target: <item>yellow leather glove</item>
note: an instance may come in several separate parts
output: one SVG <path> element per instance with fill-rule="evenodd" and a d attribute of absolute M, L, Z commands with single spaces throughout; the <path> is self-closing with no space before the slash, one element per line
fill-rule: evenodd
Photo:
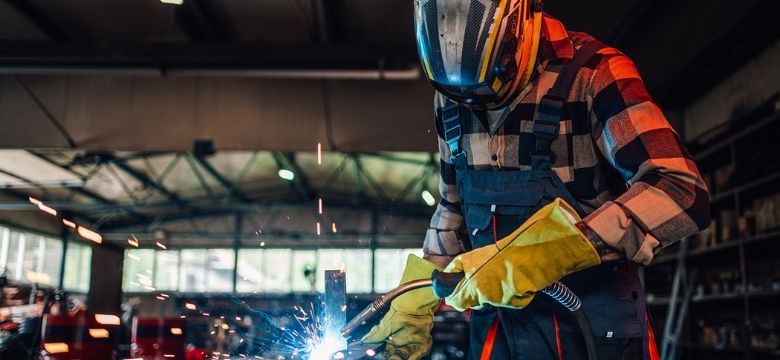
<path fill-rule="evenodd" d="M 584 235 L 573 225 L 580 220 L 575 210 L 560 198 L 542 208 L 511 234 L 500 240 L 493 246 L 482 247 L 456 257 L 446 268 L 444 272 L 465 272 L 465 276 L 456 287 L 454 292 L 445 299 L 446 303 L 461 312 L 469 308 L 480 309 L 486 304 L 502 307 L 522 308 L 528 305 L 536 293 L 566 275 L 585 268 L 600 264 L 600 256 Z"/>
<path fill-rule="evenodd" d="M 426 355 L 430 350 L 432 342 L 431 331 L 433 324 L 433 316 L 441 301 L 434 294 L 432 288 L 426 287 L 406 292 L 392 301 L 390 308 L 378 324 L 360 340 L 365 343 L 377 343 L 386 341 L 383 360 L 416 360 Z M 441 271 L 442 268 L 416 256 L 409 254 L 400 285 L 417 279 L 430 278 L 434 269 Z"/>

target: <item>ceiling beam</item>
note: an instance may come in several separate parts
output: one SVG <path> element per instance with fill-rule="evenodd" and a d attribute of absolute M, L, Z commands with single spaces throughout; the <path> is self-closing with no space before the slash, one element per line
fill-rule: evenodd
<path fill-rule="evenodd" d="M 249 71 L 343 71 L 383 71 L 386 79 L 390 80 L 407 73 L 415 79 L 419 77 L 419 64 L 415 47 L 407 44 L 259 44 L 255 43 L 195 44 L 190 43 L 112 44 L 57 43 L 34 41 L 0 41 L 0 73 L 61 74 L 73 74 L 210 75 L 204 70 L 245 71 L 247 77 L 252 75 Z M 227 71 L 213 75 L 232 75 Z"/>
<path fill-rule="evenodd" d="M 171 192 L 161 184 L 151 179 L 146 175 L 139 172 L 128 165 L 120 158 L 109 160 L 110 165 L 116 166 L 124 172 L 145 185 L 145 186 L 154 188 L 158 192 L 164 196 L 170 201 L 174 202 L 182 206 L 186 206 L 187 202 L 180 199 L 178 195 Z"/>
<path fill-rule="evenodd" d="M 315 32 L 317 36 L 316 39 L 318 43 L 326 44 L 331 42 L 333 29 L 331 24 L 332 20 L 331 13 L 333 9 L 327 5 L 332 5 L 336 2 L 332 1 L 327 2 L 323 0 L 311 0 L 312 6 L 314 26 Z"/>
<path fill-rule="evenodd" d="M 6 0 L 4 1 L 14 8 L 43 32 L 52 40 L 57 41 L 67 41 L 71 39 L 64 31 L 52 22 L 48 16 L 29 1 L 27 0 Z"/>
<path fill-rule="evenodd" d="M 290 181 L 290 185 L 304 205 L 307 205 L 311 203 L 311 199 L 313 192 L 309 184 L 309 182 L 304 173 L 297 164 L 294 154 L 290 153 L 284 153 L 274 152 L 273 157 L 276 162 L 279 169 L 285 169 L 293 172 L 294 178 Z"/>
<path fill-rule="evenodd" d="M 97 194 L 82 187 L 69 187 L 69 190 L 97 202 L 108 211 L 115 211 L 112 209 L 116 209 L 120 208 L 119 204 L 111 201 Z M 50 158 L 44 154 L 32 151 L 28 151 L 33 155 L 49 163 L 72 173 L 77 176 L 81 177 L 82 176 L 72 171 L 69 166 L 62 165 Z M 137 221 L 149 221 L 146 217 L 134 211 L 130 208 L 123 208 L 117 211 L 132 217 Z M 54 210 L 66 210 L 63 205 L 76 204 L 69 201 L 58 203 L 58 206 L 54 206 Z M 0 203 L 0 208 L 5 205 L 9 203 Z M 89 206 L 95 206 L 90 204 L 85 204 Z M 85 216 L 84 214 L 80 214 L 78 215 Z"/>

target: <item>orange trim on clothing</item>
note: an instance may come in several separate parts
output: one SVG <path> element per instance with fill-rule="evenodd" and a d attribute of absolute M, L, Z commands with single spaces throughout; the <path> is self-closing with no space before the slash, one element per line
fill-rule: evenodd
<path fill-rule="evenodd" d="M 495 341 L 496 336 L 499 322 L 499 316 L 497 312 L 496 315 L 488 331 L 485 341 L 482 353 L 481 352 L 480 360 L 489 360 L 490 358 Z"/>
<path fill-rule="evenodd" d="M 648 348 L 651 360 L 659 360 L 660 358 L 657 348 L 653 331 L 650 325 L 650 320 L 648 315 L 646 313 L 646 318 L 648 334 Z"/>
<path fill-rule="evenodd" d="M 499 314 L 496 309 L 496 316 L 493 321 L 487 333 L 483 349 L 479 360 L 489 360 L 492 353 L 493 348 L 498 328 L 499 322 Z M 498 238 L 497 231 L 497 223 L 495 214 L 491 215 L 491 220 L 493 224 L 494 242 L 497 242 Z"/>
<path fill-rule="evenodd" d="M 563 359 L 562 354 L 562 349 L 558 323 L 554 308 L 555 304 L 553 303 L 552 313 L 554 325 L 556 342 L 558 355 L 558 359 L 561 360 Z"/>

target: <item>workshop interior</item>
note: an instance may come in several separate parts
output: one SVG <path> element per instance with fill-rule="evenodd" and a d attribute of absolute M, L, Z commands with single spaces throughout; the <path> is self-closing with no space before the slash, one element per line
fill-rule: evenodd
<path fill-rule="evenodd" d="M 0 351 L 0 360 L 382 359 L 383 344 L 359 341 L 388 309 L 393 298 L 415 289 L 433 287 L 439 298 L 446 297 L 462 278 L 441 271 L 415 283 L 399 284 L 410 255 L 423 257 L 423 243 L 440 200 L 440 152 L 433 103 L 435 93 L 417 48 L 414 0 L 1 0 L 0 5 Z M 652 98 L 689 151 L 709 191 L 711 223 L 706 229 L 658 251 L 649 265 L 638 267 L 660 359 L 780 359 L 780 120 L 780 1 L 544 0 L 543 10 L 573 31 L 583 31 L 630 57 Z M 424 360 L 468 359 L 470 314 L 442 304 L 433 316 L 432 347 Z M 579 299 L 559 282 L 542 291 L 576 312 Z"/>

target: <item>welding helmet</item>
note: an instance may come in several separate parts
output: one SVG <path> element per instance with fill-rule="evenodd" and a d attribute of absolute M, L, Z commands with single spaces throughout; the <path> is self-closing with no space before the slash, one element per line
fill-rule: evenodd
<path fill-rule="evenodd" d="M 535 64 L 542 23 L 542 0 L 415 0 L 415 29 L 419 54 L 425 74 L 435 89 L 450 99 L 471 108 L 486 109 L 496 109 L 507 105 L 514 95 L 528 84 Z"/>

